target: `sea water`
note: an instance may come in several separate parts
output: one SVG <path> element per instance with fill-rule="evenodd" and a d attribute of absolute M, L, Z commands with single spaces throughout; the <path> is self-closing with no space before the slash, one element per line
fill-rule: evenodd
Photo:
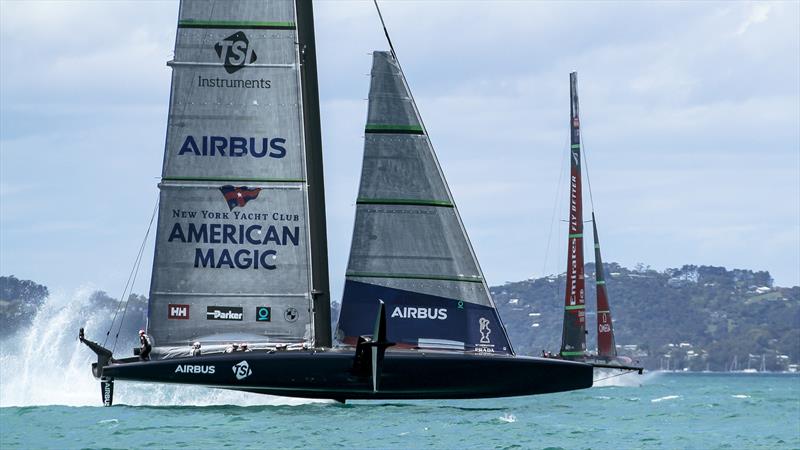
<path fill-rule="evenodd" d="M 738 449 L 800 449 L 800 377 L 796 374 L 731 374 L 661 373 L 631 374 L 604 381 L 600 387 L 564 393 L 512 398 L 457 401 L 356 401 L 342 405 L 334 402 L 299 400 L 202 388 L 117 382 L 115 386 L 115 407 L 100 407 L 100 385 L 91 377 L 89 366 L 94 356 L 76 341 L 77 325 L 91 325 L 97 318 L 77 316 L 73 305 L 87 298 L 89 290 L 70 296 L 53 296 L 43 307 L 30 329 L 0 344 L 0 449 L 80 448 L 529 448 L 600 449 L 637 448 Z"/>

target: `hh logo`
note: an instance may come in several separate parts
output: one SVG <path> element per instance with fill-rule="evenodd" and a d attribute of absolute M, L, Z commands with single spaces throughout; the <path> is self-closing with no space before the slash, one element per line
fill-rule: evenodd
<path fill-rule="evenodd" d="M 190 317 L 189 311 L 191 306 L 187 304 L 168 304 L 168 319 L 179 319 L 188 320 Z"/>
<path fill-rule="evenodd" d="M 240 31 L 232 35 L 215 44 L 214 48 L 218 56 L 223 63 L 225 69 L 230 75 L 241 69 L 246 65 L 254 63 L 257 59 L 257 55 L 249 46 L 249 40 L 243 32 Z"/>
<path fill-rule="evenodd" d="M 219 188 L 227 203 L 230 211 L 237 207 L 243 207 L 251 200 L 257 198 L 260 192 L 261 188 L 255 188 L 251 189 L 245 186 L 237 187 L 230 185 L 226 185 Z"/>
<path fill-rule="evenodd" d="M 250 369 L 247 361 L 243 361 L 231 367 L 237 379 L 238 380 L 242 380 L 252 374 L 252 370 Z"/>

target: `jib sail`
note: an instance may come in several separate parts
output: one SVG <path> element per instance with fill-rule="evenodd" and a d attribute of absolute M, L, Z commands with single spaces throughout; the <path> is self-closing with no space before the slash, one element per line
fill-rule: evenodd
<path fill-rule="evenodd" d="M 597 227 L 594 212 L 592 212 L 592 220 L 594 244 L 597 305 L 597 353 L 600 358 L 614 359 L 617 355 L 612 320 L 601 254 Z"/>
<path fill-rule="evenodd" d="M 435 348 L 482 352 L 513 353 L 505 329 L 496 311 L 474 253 L 400 67 L 390 52 L 374 52 L 363 163 L 353 237 L 336 339 L 343 344 L 354 344 L 360 335 L 371 335 L 380 299 L 386 306 L 388 340 L 407 348 Z"/>
<path fill-rule="evenodd" d="M 585 325 L 585 292 L 583 238 L 582 188 L 581 179 L 581 147 L 579 109 L 577 89 L 577 73 L 573 71 L 570 75 L 570 87 L 571 107 L 570 124 L 571 134 L 570 141 L 571 169 L 570 174 L 569 223 L 564 321 L 562 337 L 561 356 L 567 359 L 583 359 L 586 348 Z"/>
<path fill-rule="evenodd" d="M 173 68 L 171 97 L 162 177 L 156 247 L 150 296 L 148 328 L 157 347 L 185 346 L 197 340 L 203 344 L 252 343 L 313 343 L 315 339 L 312 292 L 321 292 L 327 302 L 327 266 L 324 237 L 324 207 L 313 186 L 322 187 L 321 160 L 308 162 L 319 156 L 319 116 L 305 109 L 318 109 L 313 47 L 313 22 L 298 23 L 295 2 L 290 0 L 181 1 L 174 60 L 167 64 Z M 322 262 L 311 270 L 313 258 Z"/>

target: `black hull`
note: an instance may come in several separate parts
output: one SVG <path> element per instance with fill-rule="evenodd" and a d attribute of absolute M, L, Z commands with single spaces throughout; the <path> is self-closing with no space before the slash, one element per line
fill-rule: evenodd
<path fill-rule="evenodd" d="M 553 359 L 496 355 L 468 355 L 460 353 L 405 351 L 390 351 L 386 353 L 380 377 L 380 388 L 374 393 L 371 375 L 353 371 L 354 354 L 350 350 L 313 351 L 253 352 L 211 355 L 142 362 L 119 362 L 102 367 L 102 376 L 110 379 L 148 382 L 190 384 L 281 396 L 343 400 L 352 399 L 464 399 L 531 395 L 566 391 L 591 387 L 593 370 L 589 364 Z"/>

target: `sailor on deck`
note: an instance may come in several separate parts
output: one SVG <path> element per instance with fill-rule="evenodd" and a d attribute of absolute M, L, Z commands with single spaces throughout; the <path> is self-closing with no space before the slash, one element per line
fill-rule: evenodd
<path fill-rule="evenodd" d="M 201 354 L 201 344 L 198 342 L 194 342 L 192 345 L 191 351 L 191 355 L 194 356 L 200 356 Z"/>
<path fill-rule="evenodd" d="M 151 360 L 150 359 L 149 355 L 152 349 L 152 347 L 150 339 L 147 335 L 144 330 L 139 330 L 139 336 L 141 347 L 140 346 L 139 359 L 145 361 Z"/>

